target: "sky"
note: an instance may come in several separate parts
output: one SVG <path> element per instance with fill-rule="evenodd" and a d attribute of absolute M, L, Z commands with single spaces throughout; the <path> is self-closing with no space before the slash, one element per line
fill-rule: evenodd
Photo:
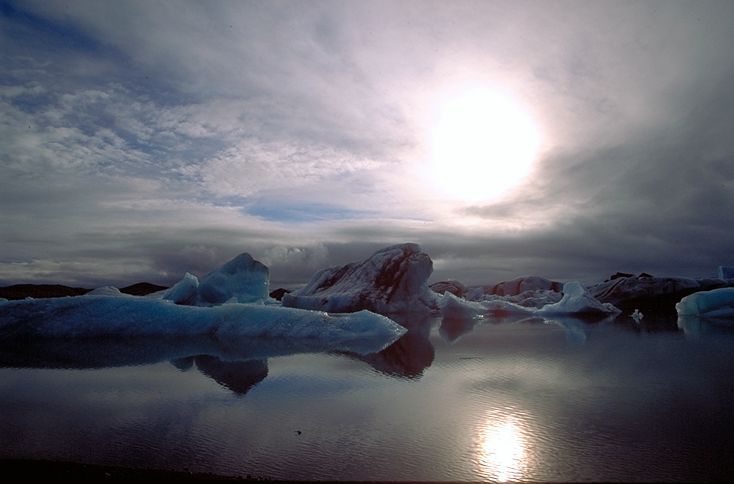
<path fill-rule="evenodd" d="M 317 269 L 364 259 L 382 247 L 403 242 L 417 242 L 435 261 L 431 282 L 453 278 L 468 284 L 489 284 L 528 274 L 563 280 L 600 281 L 617 271 L 670 276 L 714 277 L 718 266 L 734 264 L 734 2 L 682 1 L 319 1 L 0 1 L 0 283 L 59 283 L 88 287 L 144 281 L 170 285 L 188 271 L 200 276 L 245 251 L 271 268 L 271 287 L 303 285 Z"/>

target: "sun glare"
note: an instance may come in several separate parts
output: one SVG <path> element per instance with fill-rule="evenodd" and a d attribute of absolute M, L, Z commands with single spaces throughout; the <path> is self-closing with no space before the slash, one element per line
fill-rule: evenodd
<path fill-rule="evenodd" d="M 431 171 L 437 188 L 449 197 L 470 203 L 485 202 L 497 199 L 522 182 L 530 172 L 540 149 L 540 133 L 531 117 L 519 102 L 506 95 L 487 89 L 468 89 L 449 97 L 439 106 L 431 134 Z"/>
<path fill-rule="evenodd" d="M 525 475 L 527 465 L 526 444 L 519 422 L 510 417 L 497 421 L 492 419 L 487 421 L 480 432 L 478 443 L 477 462 L 481 475 L 485 478 L 499 482 L 522 479 Z"/>

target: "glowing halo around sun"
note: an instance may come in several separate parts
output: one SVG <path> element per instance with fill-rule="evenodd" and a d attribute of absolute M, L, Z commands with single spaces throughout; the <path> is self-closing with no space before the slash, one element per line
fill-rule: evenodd
<path fill-rule="evenodd" d="M 436 188 L 444 195 L 463 202 L 472 203 L 488 202 L 499 198 L 518 185 L 529 175 L 540 150 L 541 140 L 540 132 L 529 113 L 519 102 L 504 94 L 490 89 L 474 88 L 460 91 L 448 96 L 439 104 L 430 133 L 430 171 Z"/>

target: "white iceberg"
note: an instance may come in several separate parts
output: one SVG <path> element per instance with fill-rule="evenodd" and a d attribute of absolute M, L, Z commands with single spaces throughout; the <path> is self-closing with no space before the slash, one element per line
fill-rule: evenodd
<path fill-rule="evenodd" d="M 9 301 L 0 305 L 0 338 L 57 337 L 91 338 L 96 337 L 155 337 L 204 335 L 222 341 L 239 338 L 280 338 L 317 341 L 329 344 L 359 341 L 378 351 L 396 340 L 406 332 L 404 328 L 386 317 L 366 311 L 349 314 L 338 314 L 253 304 L 229 304 L 211 307 L 182 306 L 158 299 L 131 297 L 79 296 L 36 300 Z"/>
<path fill-rule="evenodd" d="M 283 295 L 282 304 L 288 307 L 339 312 L 349 312 L 366 309 L 380 313 L 388 313 L 406 311 L 437 310 L 437 295 L 429 289 L 427 282 L 433 270 L 431 258 L 416 244 L 408 243 L 385 248 L 378 251 L 365 261 L 327 269 L 317 272 L 303 288 Z"/>
<path fill-rule="evenodd" d="M 618 314 L 622 312 L 610 303 L 602 303 L 595 298 L 577 281 L 572 281 L 564 284 L 563 289 L 563 298 L 557 303 L 548 304 L 537 310 L 538 314 L 546 315 L 559 314 L 557 315 L 568 314 L 586 315 L 601 314 Z"/>
<path fill-rule="evenodd" d="M 467 301 L 456 296 L 450 292 L 446 292 L 438 301 L 439 307 L 444 318 L 455 319 L 466 319 L 489 316 L 526 315 L 534 313 L 533 309 L 521 306 L 506 300 L 501 299 L 497 299 L 486 301 Z"/>
<path fill-rule="evenodd" d="M 679 316 L 694 316 L 710 318 L 734 318 L 734 288 L 729 287 L 697 292 L 682 298 L 675 306 L 677 312 Z"/>
<path fill-rule="evenodd" d="M 548 304 L 559 302 L 562 298 L 563 293 L 550 290 L 537 289 L 525 291 L 515 295 L 505 296 L 490 294 L 481 294 L 479 297 L 469 298 L 468 299 L 479 302 L 506 301 L 527 308 L 534 308 L 538 309 Z"/>
<path fill-rule="evenodd" d="M 511 302 L 521 306 L 532 308 L 540 308 L 545 305 L 560 301 L 563 283 L 536 276 L 522 276 L 509 281 L 503 281 L 495 285 L 475 286 L 467 288 L 465 298 L 472 301 L 489 301 L 502 300 Z"/>
<path fill-rule="evenodd" d="M 618 309 L 611 304 L 598 302 L 580 283 L 573 281 L 563 285 L 563 295 L 558 302 L 546 304 L 539 308 L 531 307 L 513 302 L 510 297 L 492 296 L 492 298 L 478 301 L 467 301 L 457 297 L 450 293 L 445 293 L 439 300 L 439 306 L 444 317 L 455 318 L 463 318 L 480 317 L 492 315 L 496 316 L 513 315 L 537 315 L 541 316 L 552 315 L 604 315 L 621 313 Z"/>

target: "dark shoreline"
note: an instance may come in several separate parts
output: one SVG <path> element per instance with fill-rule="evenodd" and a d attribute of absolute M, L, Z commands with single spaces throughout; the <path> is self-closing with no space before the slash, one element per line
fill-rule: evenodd
<path fill-rule="evenodd" d="M 254 481 L 271 480 L 266 478 L 250 476 L 241 477 L 237 476 L 228 476 L 206 473 L 193 473 L 185 471 L 179 471 L 155 469 L 147 469 L 56 461 L 28 459 L 0 459 L 0 472 L 5 480 L 9 477 L 17 477 L 19 481 L 32 482 L 36 479 L 65 482 L 68 478 L 72 482 L 90 482 L 103 481 L 107 482 L 128 481 L 180 482 L 185 481 L 208 482 L 246 481 Z"/>
<path fill-rule="evenodd" d="M 365 483 L 373 484 L 384 483 L 393 483 L 408 484 L 414 482 L 430 482 L 434 484 L 453 483 L 459 481 L 384 481 L 362 480 L 354 481 L 334 480 L 330 481 L 286 480 L 271 479 L 266 477 L 248 475 L 244 476 L 230 476 L 207 473 L 194 473 L 186 471 L 181 471 L 113 466 L 48 460 L 42 459 L 20 459 L 0 458 L 0 474 L 6 483 L 10 478 L 14 482 L 33 482 L 37 479 L 41 479 L 45 482 L 98 482 L 171 482 L 251 482 L 256 481 L 279 482 L 320 482 Z"/>

